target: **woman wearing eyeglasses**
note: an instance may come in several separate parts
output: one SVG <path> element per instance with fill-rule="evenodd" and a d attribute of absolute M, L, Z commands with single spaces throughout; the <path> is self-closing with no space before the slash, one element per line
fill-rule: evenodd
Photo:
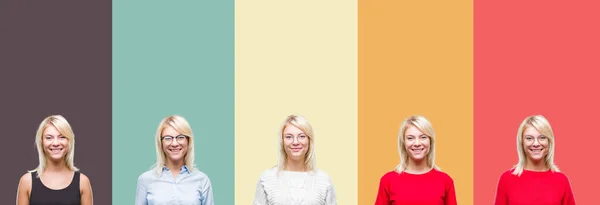
<path fill-rule="evenodd" d="M 53 115 L 44 119 L 39 127 L 35 138 L 35 142 L 39 158 L 39 164 L 37 168 L 24 175 L 20 180 L 16 205 L 91 205 L 93 201 L 91 184 L 87 176 L 79 172 L 79 169 L 74 166 L 74 156 L 75 136 L 68 121 L 62 115 Z"/>
<path fill-rule="evenodd" d="M 207 175 L 197 169 L 194 165 L 194 144 L 192 131 L 187 121 L 181 116 L 173 115 L 165 118 L 161 121 L 157 130 L 155 138 L 157 156 L 157 160 L 153 168 L 139 176 L 138 181 L 135 203 L 137 205 L 170 205 L 174 204 L 185 205 L 214 205 L 211 183 Z"/>
<path fill-rule="evenodd" d="M 285 120 L 278 138 L 279 142 L 279 162 L 276 167 L 267 170 L 262 173 L 258 182 L 255 194 L 254 205 L 332 205 L 337 204 L 335 191 L 332 183 L 326 172 L 316 169 L 315 156 L 315 147 L 313 131 L 311 126 L 305 118 L 298 116 L 291 115 Z"/>
<path fill-rule="evenodd" d="M 528 205 L 532 204 L 555 205 L 575 205 L 574 197 L 569 180 L 566 175 L 560 172 L 558 168 L 554 163 L 554 152 L 555 142 L 552 129 L 547 119 L 540 115 L 528 117 L 522 122 L 518 130 L 517 137 L 517 146 L 519 161 L 514 167 L 501 175 L 497 187 L 495 199 L 495 205 Z"/>

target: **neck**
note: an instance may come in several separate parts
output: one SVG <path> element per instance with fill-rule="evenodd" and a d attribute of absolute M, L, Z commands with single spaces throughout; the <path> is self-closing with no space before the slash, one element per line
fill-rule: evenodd
<path fill-rule="evenodd" d="M 306 167 L 304 164 L 303 160 L 296 160 L 288 158 L 284 168 L 284 170 L 289 171 L 295 171 L 304 172 L 306 171 Z"/>
<path fill-rule="evenodd" d="M 418 174 L 422 174 L 427 172 L 431 170 L 431 167 L 427 165 L 427 160 L 425 159 L 423 159 L 419 161 L 415 161 L 409 158 L 408 163 L 408 165 L 405 171 L 409 173 Z"/>
<path fill-rule="evenodd" d="M 46 164 L 44 168 L 44 172 L 59 172 L 70 171 L 70 170 L 67 166 L 65 161 L 64 160 L 60 160 L 56 161 L 57 160 L 46 159 Z"/>
<path fill-rule="evenodd" d="M 171 172 L 175 177 L 178 173 L 179 173 L 181 168 L 182 168 L 184 164 L 183 160 L 177 161 L 172 161 L 167 159 L 165 165 Z"/>
<path fill-rule="evenodd" d="M 544 160 L 533 161 L 528 159 L 524 167 L 525 170 L 536 171 L 545 171 L 549 170 L 549 167 L 547 167 L 545 162 L 544 161 Z"/>

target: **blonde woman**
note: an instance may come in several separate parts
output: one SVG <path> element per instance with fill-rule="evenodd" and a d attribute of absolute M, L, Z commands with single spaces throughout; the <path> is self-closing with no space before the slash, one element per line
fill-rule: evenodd
<path fill-rule="evenodd" d="M 155 141 L 157 157 L 155 165 L 149 170 L 139 176 L 135 201 L 135 205 L 170 205 L 174 204 L 185 205 L 214 205 L 211 183 L 207 175 L 197 169 L 194 165 L 194 138 L 191 128 L 186 120 L 182 116 L 173 115 L 165 118 L 161 121 L 155 135 Z"/>
<path fill-rule="evenodd" d="M 574 197 L 569 180 L 566 175 L 562 173 L 554 163 L 554 155 L 555 141 L 552 129 L 546 118 L 540 115 L 528 116 L 521 124 L 518 130 L 517 137 L 517 151 L 519 158 L 518 163 L 511 169 L 502 174 L 499 180 L 496 192 L 495 201 L 495 205 L 526 205 L 533 204 L 556 205 L 575 205 Z"/>
<path fill-rule="evenodd" d="M 323 171 L 316 169 L 315 156 L 315 146 L 313 130 L 311 126 L 306 119 L 300 116 L 289 115 L 286 119 L 281 128 L 279 138 L 279 161 L 276 167 L 267 170 L 262 173 L 258 181 L 253 205 L 332 205 L 337 204 L 335 190 L 327 173 Z"/>
<path fill-rule="evenodd" d="M 398 149 L 400 156 L 400 163 L 394 170 L 387 173 L 381 178 L 375 205 L 395 205 L 408 204 L 431 205 L 457 205 L 453 180 L 449 175 L 439 170 L 434 163 L 435 155 L 435 135 L 432 127 L 429 121 L 425 118 L 421 116 L 411 116 L 403 121 L 398 136 Z"/>
<path fill-rule="evenodd" d="M 74 166 L 74 154 L 75 136 L 67 120 L 63 117 L 59 115 L 53 115 L 44 119 L 37 130 L 35 141 L 39 159 L 39 164 L 37 168 L 23 175 L 20 179 L 17 196 L 17 205 L 89 205 L 93 204 L 92 190 L 90 182 L 87 176 L 79 172 L 79 169 Z"/>

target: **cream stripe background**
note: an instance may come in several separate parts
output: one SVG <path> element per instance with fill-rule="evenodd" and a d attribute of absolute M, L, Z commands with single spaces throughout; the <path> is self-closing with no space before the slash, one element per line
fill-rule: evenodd
<path fill-rule="evenodd" d="M 317 168 L 327 172 L 331 177 L 337 193 L 338 203 L 346 205 L 357 204 L 357 45 L 357 0 L 317 1 L 243 1 L 237 0 L 235 6 L 235 204 L 252 204 L 257 181 L 262 171 L 275 165 L 277 161 L 277 140 L 279 127 L 287 115 L 294 114 L 305 116 L 312 125 L 315 131 Z"/>

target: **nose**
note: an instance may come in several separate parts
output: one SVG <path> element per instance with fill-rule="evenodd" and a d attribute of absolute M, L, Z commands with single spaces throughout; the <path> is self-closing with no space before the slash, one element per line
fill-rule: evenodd
<path fill-rule="evenodd" d="M 418 145 L 419 147 L 422 143 L 420 139 L 419 139 L 415 140 L 415 141 L 414 145 L 418 147 Z"/>
<path fill-rule="evenodd" d="M 538 138 L 534 138 L 533 146 L 539 146 L 540 144 L 539 139 Z"/>
<path fill-rule="evenodd" d="M 293 137 L 293 142 L 291 143 L 295 145 L 299 144 L 299 140 L 297 136 L 295 137 Z"/>
<path fill-rule="evenodd" d="M 59 140 L 60 139 L 56 137 L 52 139 L 52 143 L 51 144 L 52 146 L 56 146 L 60 145 Z"/>
<path fill-rule="evenodd" d="M 178 141 L 175 139 L 174 138 L 171 142 L 170 146 L 174 146 L 175 147 L 180 145 Z"/>

